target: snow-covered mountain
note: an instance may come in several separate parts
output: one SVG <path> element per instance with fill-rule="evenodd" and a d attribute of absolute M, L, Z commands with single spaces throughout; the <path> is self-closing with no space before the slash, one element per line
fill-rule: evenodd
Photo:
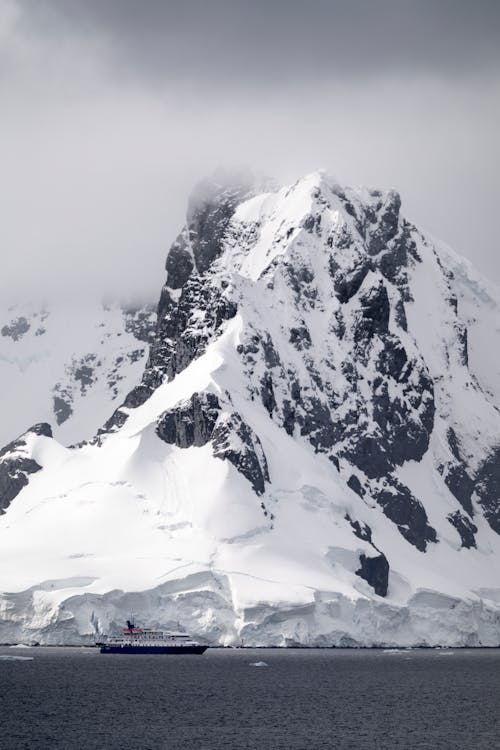
<path fill-rule="evenodd" d="M 155 330 L 156 315 L 153 306 L 127 306 L 97 303 L 77 298 L 69 302 L 48 305 L 20 304 L 0 310 L 0 391 L 2 398 L 0 429 L 0 446 L 36 422 L 44 421 L 52 423 L 56 439 L 67 445 L 91 438 L 141 376 L 148 354 L 148 347 Z"/>
<path fill-rule="evenodd" d="M 398 193 L 344 188 L 322 173 L 315 173 L 284 189 L 258 194 L 251 186 L 204 183 L 192 194 L 185 227 L 171 247 L 148 361 L 141 378 L 91 442 L 69 449 L 51 437 L 50 425 L 38 424 L 0 452 L 0 487 L 4 512 L 0 528 L 0 641 L 34 639 L 45 642 L 91 642 L 97 632 L 111 632 L 130 612 L 146 624 L 181 625 L 199 637 L 223 643 L 333 645 L 500 644 L 500 295 L 450 250 L 419 231 L 401 215 Z"/>

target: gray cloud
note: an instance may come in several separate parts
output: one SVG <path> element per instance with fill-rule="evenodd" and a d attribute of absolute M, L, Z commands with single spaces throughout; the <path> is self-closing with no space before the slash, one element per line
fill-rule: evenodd
<path fill-rule="evenodd" d="M 5 210 L 0 229 L 3 294 L 59 293 L 63 290 L 155 295 L 162 281 L 164 255 L 183 218 L 189 187 L 219 165 L 245 164 L 285 181 L 323 165 L 344 182 L 399 188 L 407 215 L 472 259 L 480 269 L 500 281 L 495 219 L 498 201 L 500 86 L 500 6 L 496 1 L 422 0 L 271 0 L 265 3 L 234 0 L 141 0 L 5 0 L 0 9 L 0 199 Z"/>
<path fill-rule="evenodd" d="M 172 76 L 203 81 L 214 78 L 237 85 L 242 81 L 274 86 L 276 74 L 290 80 L 361 75 L 398 70 L 429 71 L 458 76 L 468 71 L 499 64 L 500 5 L 494 0 L 381 0 L 269 0 L 253 2 L 246 0 L 84 0 L 28 0 L 32 23 L 43 27 L 45 32 L 107 36 L 118 66 L 155 79 Z"/>

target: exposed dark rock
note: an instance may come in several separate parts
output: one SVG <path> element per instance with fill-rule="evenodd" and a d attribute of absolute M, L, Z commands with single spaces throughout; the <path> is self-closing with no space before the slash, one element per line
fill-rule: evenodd
<path fill-rule="evenodd" d="M 406 312 L 403 300 L 400 297 L 395 304 L 394 310 L 395 316 L 395 320 L 397 324 L 402 330 L 407 331 L 408 327 L 407 321 Z"/>
<path fill-rule="evenodd" d="M 131 390 L 127 395 L 124 401 L 124 406 L 128 408 L 136 408 L 140 406 L 147 401 L 147 400 L 152 394 L 154 389 L 142 383 Z"/>
<path fill-rule="evenodd" d="M 117 408 L 106 422 L 103 427 L 99 429 L 96 436 L 92 441 L 100 445 L 103 435 L 107 433 L 116 431 L 122 427 L 127 420 L 129 415 L 121 410 L 121 407 Z"/>
<path fill-rule="evenodd" d="M 299 262 L 282 261 L 283 272 L 289 287 L 294 291 L 297 303 L 305 298 L 310 299 L 315 297 L 315 292 L 307 288 L 314 279 L 314 275 L 309 267 L 303 263 Z"/>
<path fill-rule="evenodd" d="M 359 290 L 369 270 L 369 265 L 364 262 L 355 267 L 348 273 L 344 273 L 337 271 L 334 276 L 334 289 L 337 297 L 341 303 L 347 303 Z M 332 265 L 330 262 L 330 272 L 332 272 Z"/>
<path fill-rule="evenodd" d="M 159 300 L 155 332 L 146 336 L 151 344 L 148 361 L 140 384 L 125 397 L 124 406 L 132 408 L 142 405 L 165 379 L 170 380 L 204 352 L 209 342 L 218 336 L 222 325 L 237 313 L 236 304 L 224 293 L 228 283 L 223 280 L 219 283 L 214 279 L 204 275 L 220 253 L 222 238 L 234 211 L 239 202 L 250 195 L 250 186 L 243 178 L 240 184 L 223 184 L 211 179 L 199 184 L 192 194 L 188 209 L 188 226 L 173 244 L 166 260 L 167 279 Z M 127 415 L 119 408 L 106 423 L 100 434 L 118 427 L 126 421 Z M 174 294 L 172 290 L 180 290 L 180 295 Z"/>
<path fill-rule="evenodd" d="M 371 558 L 362 553 L 359 558 L 361 567 L 355 573 L 368 582 L 372 587 L 377 595 L 385 597 L 388 589 L 389 569 L 389 565 L 385 556 L 382 553 Z"/>
<path fill-rule="evenodd" d="M 339 433 L 340 425 L 335 425 L 332 419 L 328 406 L 317 397 L 310 397 L 302 403 L 303 410 L 300 417 L 297 421 L 300 426 L 300 435 L 308 437 L 309 441 L 317 451 L 329 451 L 335 444 L 339 438 Z"/>
<path fill-rule="evenodd" d="M 483 463 L 476 474 L 475 492 L 479 503 L 489 524 L 493 530 L 500 534 L 500 447 L 499 445 Z"/>
<path fill-rule="evenodd" d="M 370 527 L 366 524 L 361 524 L 359 521 L 351 519 L 351 518 L 348 514 L 344 517 L 350 524 L 356 537 L 364 541 L 366 541 L 372 544 L 372 532 Z"/>
<path fill-rule="evenodd" d="M 308 214 L 304 219 L 302 223 L 302 227 L 307 231 L 311 233 L 315 232 L 319 235 L 321 224 L 321 214 L 312 215 L 314 214 Z"/>
<path fill-rule="evenodd" d="M 330 330 L 339 340 L 343 339 L 346 331 L 345 320 L 340 309 L 335 312 L 331 322 Z"/>
<path fill-rule="evenodd" d="M 283 425 L 288 435 L 293 435 L 294 433 L 295 426 L 297 419 L 297 415 L 296 411 L 291 402 L 287 398 L 283 402 Z"/>
<path fill-rule="evenodd" d="M 374 226 L 368 230 L 368 239 L 367 250 L 371 255 L 375 255 L 385 248 L 390 241 L 394 238 L 398 231 L 399 215 L 401 204 L 401 199 L 398 193 L 394 191 L 389 191 L 379 203 L 375 210 L 367 209 L 367 213 L 369 220 Z"/>
<path fill-rule="evenodd" d="M 407 264 L 407 246 L 409 238 L 403 233 L 393 240 L 388 249 L 378 258 L 377 265 L 384 277 L 396 285 L 401 287 L 401 282 L 406 282 L 406 276 L 403 270 Z"/>
<path fill-rule="evenodd" d="M 426 511 L 420 502 L 413 496 L 408 488 L 391 478 L 391 487 L 372 490 L 371 494 L 382 508 L 385 515 L 396 524 L 403 537 L 421 551 L 425 552 L 428 542 L 438 542 L 435 529 L 429 525 Z"/>
<path fill-rule="evenodd" d="M 144 353 L 144 349 L 137 349 L 130 351 L 127 356 L 129 361 L 129 362 L 134 363 L 138 361 L 143 357 Z"/>
<path fill-rule="evenodd" d="M 422 258 L 418 252 L 416 243 L 414 238 L 414 234 L 417 234 L 415 226 L 406 220 L 402 218 L 402 227 L 403 235 L 405 239 L 405 244 L 407 255 L 411 257 L 415 261 L 418 263 L 422 263 Z"/>
<path fill-rule="evenodd" d="M 386 287 L 381 279 L 378 284 L 371 287 L 360 295 L 360 300 L 361 306 L 360 310 L 361 316 L 357 323 L 354 336 L 356 341 L 372 338 L 376 334 L 384 334 L 388 332 L 388 327 L 390 312 L 390 305 Z"/>
<path fill-rule="evenodd" d="M 408 358 L 406 351 L 402 343 L 398 338 L 388 335 L 384 341 L 384 346 L 379 355 L 377 361 L 377 373 L 390 377 L 397 381 L 406 382 L 413 368 L 413 363 L 407 366 Z"/>
<path fill-rule="evenodd" d="M 295 327 L 290 329 L 290 335 L 289 340 L 294 346 L 297 350 L 301 351 L 305 349 L 309 349 L 311 345 L 311 339 L 307 326 L 303 325 L 299 327 Z"/>
<path fill-rule="evenodd" d="M 94 365 L 96 358 L 96 354 L 88 354 L 81 359 L 78 366 L 74 365 L 73 374 L 74 379 L 80 383 L 80 390 L 82 394 L 86 393 L 88 389 L 92 386 L 95 380 L 94 373 Z"/>
<path fill-rule="evenodd" d="M 193 258 L 187 244 L 186 239 L 182 233 L 172 245 L 167 256 L 166 265 L 167 277 L 166 286 L 175 289 L 180 289 L 187 281 L 194 269 L 194 265 Z"/>
<path fill-rule="evenodd" d="M 194 190 L 189 200 L 187 220 L 189 239 L 195 260 L 197 270 L 201 275 L 208 270 L 216 258 L 220 255 L 224 233 L 238 204 L 248 196 L 251 190 L 250 181 L 245 178 L 238 184 L 229 185 L 212 179 L 203 181 Z"/>
<path fill-rule="evenodd" d="M 391 398 L 389 394 L 388 381 L 382 381 L 373 396 L 373 416 L 380 428 L 383 436 L 382 443 L 388 458 L 392 464 L 399 465 L 408 460 L 420 460 L 427 450 L 433 427 L 435 410 L 432 380 L 423 370 L 420 374 L 419 388 L 410 388 L 413 401 L 409 409 L 410 399 L 404 391 L 402 398 Z"/>
<path fill-rule="evenodd" d="M 352 474 L 347 481 L 347 485 L 357 494 L 362 497 L 367 493 L 361 484 L 359 479 L 356 475 Z"/>
<path fill-rule="evenodd" d="M 464 514 L 457 510 L 447 516 L 449 522 L 453 525 L 460 535 L 462 543 L 462 548 L 476 548 L 475 535 L 478 530 L 477 526 L 473 523 Z"/>
<path fill-rule="evenodd" d="M 317 387 L 320 392 L 325 392 L 324 383 L 319 371 L 316 369 L 314 360 L 306 356 L 304 359 L 307 369 L 312 381 Z"/>
<path fill-rule="evenodd" d="M 338 457 L 334 455 L 330 455 L 329 454 L 328 459 L 335 467 L 338 473 L 339 471 L 340 473 L 340 463 Z"/>
<path fill-rule="evenodd" d="M 366 474 L 370 479 L 385 476 L 394 468 L 384 444 L 382 434 L 372 435 L 368 434 L 364 425 L 361 423 L 348 429 L 353 438 L 349 442 L 342 450 L 342 455 Z"/>
<path fill-rule="evenodd" d="M 235 303 L 225 297 L 223 288 L 197 276 L 188 278 L 183 287 L 178 301 L 173 300 L 167 287 L 163 288 L 158 308 L 158 316 L 154 338 L 150 350 L 149 358 L 140 384 L 132 389 L 126 397 L 123 406 L 130 408 L 141 406 L 166 379 L 170 380 L 204 352 L 210 340 L 217 337 L 223 323 L 233 317 L 237 310 Z M 128 415 L 118 408 L 99 432 L 100 434 L 119 428 L 126 420 Z M 193 312 L 204 311 L 204 318 L 193 317 Z"/>
<path fill-rule="evenodd" d="M 276 402 L 274 393 L 273 382 L 271 374 L 267 371 L 266 371 L 261 381 L 261 387 L 260 391 L 262 403 L 268 412 L 270 416 L 271 416 L 276 407 Z"/>
<path fill-rule="evenodd" d="M 454 464 L 450 463 L 444 469 L 443 478 L 448 488 L 459 502 L 467 513 L 471 516 L 473 515 L 472 499 L 472 495 L 474 491 L 474 481 L 469 475 L 463 464 Z"/>
<path fill-rule="evenodd" d="M 165 377 L 171 379 L 185 368 L 198 356 L 204 352 L 209 341 L 218 336 L 222 324 L 233 317 L 237 311 L 236 304 L 225 296 L 224 290 L 212 280 L 209 281 L 198 276 L 191 276 L 183 287 L 178 301 L 174 303 L 165 289 L 160 300 L 158 315 L 158 324 L 155 341 L 150 350 L 150 355 L 143 381 L 153 374 L 159 385 Z M 166 308 L 164 300 L 170 300 Z"/>
<path fill-rule="evenodd" d="M 209 393 L 195 393 L 189 400 L 164 413 L 159 419 L 156 431 L 159 437 L 167 443 L 176 445 L 181 448 L 196 446 L 200 447 L 212 441 L 214 456 L 222 460 L 227 459 L 251 484 L 256 494 L 262 494 L 265 490 L 265 482 L 269 480 L 267 462 L 259 438 L 236 412 L 221 416 L 221 406 L 216 395 Z"/>
<path fill-rule="evenodd" d="M 447 438 L 448 444 L 455 458 L 459 461 L 461 461 L 460 447 L 458 438 L 453 428 L 449 427 L 447 430 Z"/>
<path fill-rule="evenodd" d="M 349 357 L 342 362 L 341 369 L 342 373 L 346 378 L 352 386 L 352 390 L 355 391 L 357 386 L 359 375 L 353 361 Z"/>
<path fill-rule="evenodd" d="M 45 422 L 41 423 L 38 423 L 30 427 L 29 430 L 24 434 L 26 435 L 29 433 L 49 438 L 53 438 L 53 434 L 52 429 L 50 424 Z M 0 457 L 3 453 L 3 451 L 0 451 Z"/>
<path fill-rule="evenodd" d="M 159 419 L 156 430 L 159 437 L 167 443 L 176 445 L 182 448 L 187 448 L 193 446 L 203 446 L 211 439 L 220 411 L 220 406 L 217 396 L 211 393 L 195 393 L 189 400 L 162 414 Z"/>
<path fill-rule="evenodd" d="M 172 289 L 165 284 L 161 290 L 157 311 L 157 330 L 160 330 L 160 323 L 164 317 L 172 313 L 177 306 L 177 301 L 172 295 Z"/>
<path fill-rule="evenodd" d="M 301 387 L 299 381 L 294 379 L 291 383 L 290 390 L 291 397 L 293 401 L 297 404 L 299 404 L 301 400 Z"/>
<path fill-rule="evenodd" d="M 253 354 L 259 354 L 259 349 L 262 343 L 260 335 L 256 334 L 256 333 L 246 337 L 245 344 L 239 344 L 237 349 L 239 353 L 244 355 Z"/>
<path fill-rule="evenodd" d="M 450 295 L 447 300 L 447 301 L 455 314 L 456 316 L 458 312 L 458 302 L 457 298 L 455 294 L 450 294 Z"/>
<path fill-rule="evenodd" d="M 24 316 L 20 316 L 18 319 L 12 320 L 10 324 L 2 327 L 1 332 L 2 336 L 11 338 L 16 342 L 21 339 L 24 335 L 30 328 L 30 324 Z"/>
<path fill-rule="evenodd" d="M 332 253 L 328 260 L 328 264 L 329 274 L 333 280 L 341 268 L 336 258 L 336 253 Z M 327 241 L 328 246 L 331 248 L 333 247 L 334 237 L 330 236 Z"/>
<path fill-rule="evenodd" d="M 468 335 L 467 328 L 464 323 L 456 321 L 455 325 L 455 329 L 457 334 L 457 338 L 459 347 L 459 354 L 460 360 L 462 365 L 468 366 L 469 359 L 468 356 Z"/>
<path fill-rule="evenodd" d="M 87 387 L 93 384 L 94 380 L 93 375 L 93 369 L 85 365 L 75 370 L 74 375 L 75 380 L 81 381 L 81 389 L 83 393 Z"/>
<path fill-rule="evenodd" d="M 328 247 L 332 248 L 335 246 L 335 250 L 342 250 L 352 246 L 353 242 L 352 234 L 346 226 L 342 226 L 341 228 L 337 228 L 334 234 L 327 237 L 326 243 Z M 338 267 L 334 260 L 332 255 L 329 261 L 333 262 L 335 269 Z M 331 267 L 330 271 L 332 276 L 334 275 L 334 271 Z"/>
<path fill-rule="evenodd" d="M 379 596 L 385 597 L 388 589 L 389 564 L 385 556 L 374 544 L 372 540 L 372 533 L 371 529 L 368 525 L 352 519 L 348 514 L 344 517 L 350 524 L 356 537 L 371 544 L 378 554 L 372 557 L 362 554 L 360 555 L 359 559 L 361 567 L 354 573 L 368 582 Z"/>
<path fill-rule="evenodd" d="M 12 501 L 18 494 L 28 483 L 28 476 L 38 471 L 42 468 L 37 462 L 32 459 L 19 457 L 11 460 L 7 458 L 0 460 L 0 513 L 5 512 Z"/>
<path fill-rule="evenodd" d="M 275 348 L 271 338 L 268 333 L 265 338 L 260 341 L 264 354 L 265 363 L 268 368 L 272 368 L 280 365 L 280 359 L 278 354 Z"/>
<path fill-rule="evenodd" d="M 137 340 L 147 344 L 151 344 L 155 337 L 156 325 L 156 315 L 155 308 L 151 305 L 138 308 L 127 308 L 124 310 L 125 330 L 133 335 Z"/>
<path fill-rule="evenodd" d="M 219 458 L 229 460 L 235 467 L 251 484 L 256 494 L 261 495 L 265 490 L 265 483 L 270 481 L 269 476 L 267 462 L 262 446 L 258 437 L 236 412 L 234 412 L 221 418 L 214 430 L 212 437 L 214 455 Z"/>
<path fill-rule="evenodd" d="M 475 481 L 468 472 L 465 462 L 462 457 L 460 447 L 459 440 L 453 428 L 449 427 L 447 431 L 447 441 L 450 449 L 455 459 L 455 463 L 450 462 L 439 469 L 448 488 L 460 503 L 469 516 L 473 516 L 472 496 L 474 491 Z"/>
<path fill-rule="evenodd" d="M 71 416 L 73 412 L 72 407 L 70 403 L 59 396 L 53 396 L 53 411 L 56 418 L 57 424 L 60 425 L 67 421 Z"/>
<path fill-rule="evenodd" d="M 52 438 L 52 431 L 50 425 L 46 423 L 39 423 L 30 428 L 27 432 L 0 450 L 0 513 L 4 513 L 17 495 L 29 483 L 29 475 L 40 471 L 42 467 L 33 459 L 26 455 L 25 451 L 26 445 L 26 438 L 31 434 Z"/>
<path fill-rule="evenodd" d="M 407 460 L 420 460 L 428 448 L 430 436 L 433 430 L 435 406 L 432 380 L 423 363 L 409 358 L 400 341 L 392 335 L 386 334 L 381 338 L 383 345 L 375 364 L 378 375 L 372 381 L 372 414 L 377 429 L 372 426 L 365 406 L 361 401 L 357 412 L 344 416 L 344 429 L 342 433 L 344 442 L 343 454 L 348 460 L 367 474 L 369 478 L 383 477 L 395 466 Z M 357 371 L 353 363 L 345 361 L 343 367 L 344 376 L 356 387 Z M 399 389 L 400 396 L 391 395 L 391 382 L 400 383 L 403 387 Z"/>
<path fill-rule="evenodd" d="M 359 234 L 364 234 L 365 226 L 365 218 L 358 214 L 356 207 L 353 204 L 347 197 L 345 191 L 339 186 L 332 186 L 332 192 L 339 197 L 345 210 L 354 220 L 356 229 Z"/>

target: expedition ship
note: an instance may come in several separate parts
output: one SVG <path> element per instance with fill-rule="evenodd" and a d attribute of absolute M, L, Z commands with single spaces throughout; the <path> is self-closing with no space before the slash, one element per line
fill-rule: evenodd
<path fill-rule="evenodd" d="M 191 640 L 190 636 L 184 633 L 168 632 L 136 627 L 131 621 L 127 620 L 127 627 L 123 629 L 121 636 L 112 637 L 104 643 L 96 643 L 100 648 L 100 653 L 139 654 L 203 654 L 208 647 Z"/>

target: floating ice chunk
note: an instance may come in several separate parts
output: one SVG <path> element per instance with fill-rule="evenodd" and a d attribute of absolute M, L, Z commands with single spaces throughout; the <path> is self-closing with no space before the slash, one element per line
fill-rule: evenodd
<path fill-rule="evenodd" d="M 390 649 L 385 649 L 384 648 L 383 653 L 394 654 L 400 654 L 407 653 L 405 652 L 409 649 L 401 649 L 394 648 Z"/>
<path fill-rule="evenodd" d="M 34 659 L 34 657 L 28 656 L 6 655 L 0 655 L 0 660 L 5 661 L 29 661 Z"/>
<path fill-rule="evenodd" d="M 250 666 L 259 667 L 267 667 L 269 666 L 266 662 L 262 661 L 257 661 L 259 662 L 251 663 L 250 662 Z"/>
<path fill-rule="evenodd" d="M 31 647 L 27 644 L 19 643 L 21 644 L 14 644 L 8 647 L 11 648 L 19 648 L 26 649 L 24 648 L 29 648 Z"/>

